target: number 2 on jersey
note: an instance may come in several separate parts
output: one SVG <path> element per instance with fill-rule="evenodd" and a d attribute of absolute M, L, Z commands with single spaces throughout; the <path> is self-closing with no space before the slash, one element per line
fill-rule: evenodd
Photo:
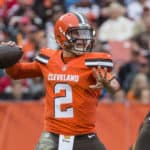
<path fill-rule="evenodd" d="M 64 105 L 71 104 L 72 102 L 72 89 L 70 85 L 63 83 L 57 83 L 55 86 L 54 90 L 55 94 L 57 94 L 61 92 L 63 89 L 65 92 L 65 96 L 60 96 L 55 98 L 54 100 L 55 118 L 72 118 L 73 116 L 73 107 L 65 108 L 67 109 L 63 110 L 61 109 L 62 105 Z"/>

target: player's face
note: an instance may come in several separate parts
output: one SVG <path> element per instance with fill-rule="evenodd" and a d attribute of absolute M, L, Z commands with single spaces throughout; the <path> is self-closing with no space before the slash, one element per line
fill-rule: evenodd
<path fill-rule="evenodd" d="M 86 52 L 89 52 L 90 51 L 93 44 L 93 34 L 92 30 L 86 29 L 74 29 L 70 31 L 68 35 L 70 36 L 72 40 L 71 51 L 77 55 L 80 55 Z"/>

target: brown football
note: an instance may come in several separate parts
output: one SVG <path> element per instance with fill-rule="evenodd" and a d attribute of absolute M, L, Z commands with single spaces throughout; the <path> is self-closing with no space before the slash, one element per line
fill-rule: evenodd
<path fill-rule="evenodd" d="M 1 45 L 0 48 L 0 67 L 1 69 L 10 67 L 19 61 L 20 58 L 22 57 L 23 53 L 21 49 L 22 48 L 16 47 L 18 46 L 13 46 Z"/>

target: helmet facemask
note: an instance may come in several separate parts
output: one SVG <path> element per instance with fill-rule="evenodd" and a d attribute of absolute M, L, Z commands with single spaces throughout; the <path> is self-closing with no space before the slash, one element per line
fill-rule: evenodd
<path fill-rule="evenodd" d="M 69 28 L 69 29 L 66 33 L 66 37 L 68 41 L 67 41 L 66 45 L 68 45 L 67 49 L 76 54 L 76 55 L 80 55 L 86 52 L 91 52 L 93 47 L 94 39 L 95 32 L 94 32 L 92 28 L 85 26 L 83 27 L 75 27 Z"/>

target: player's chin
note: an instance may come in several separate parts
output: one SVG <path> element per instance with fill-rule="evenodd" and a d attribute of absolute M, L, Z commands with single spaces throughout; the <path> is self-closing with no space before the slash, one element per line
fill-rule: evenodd
<path fill-rule="evenodd" d="M 80 51 L 74 50 L 72 50 L 72 53 L 77 56 L 78 56 L 82 55 L 86 53 L 85 51 L 81 51 L 80 49 Z"/>

